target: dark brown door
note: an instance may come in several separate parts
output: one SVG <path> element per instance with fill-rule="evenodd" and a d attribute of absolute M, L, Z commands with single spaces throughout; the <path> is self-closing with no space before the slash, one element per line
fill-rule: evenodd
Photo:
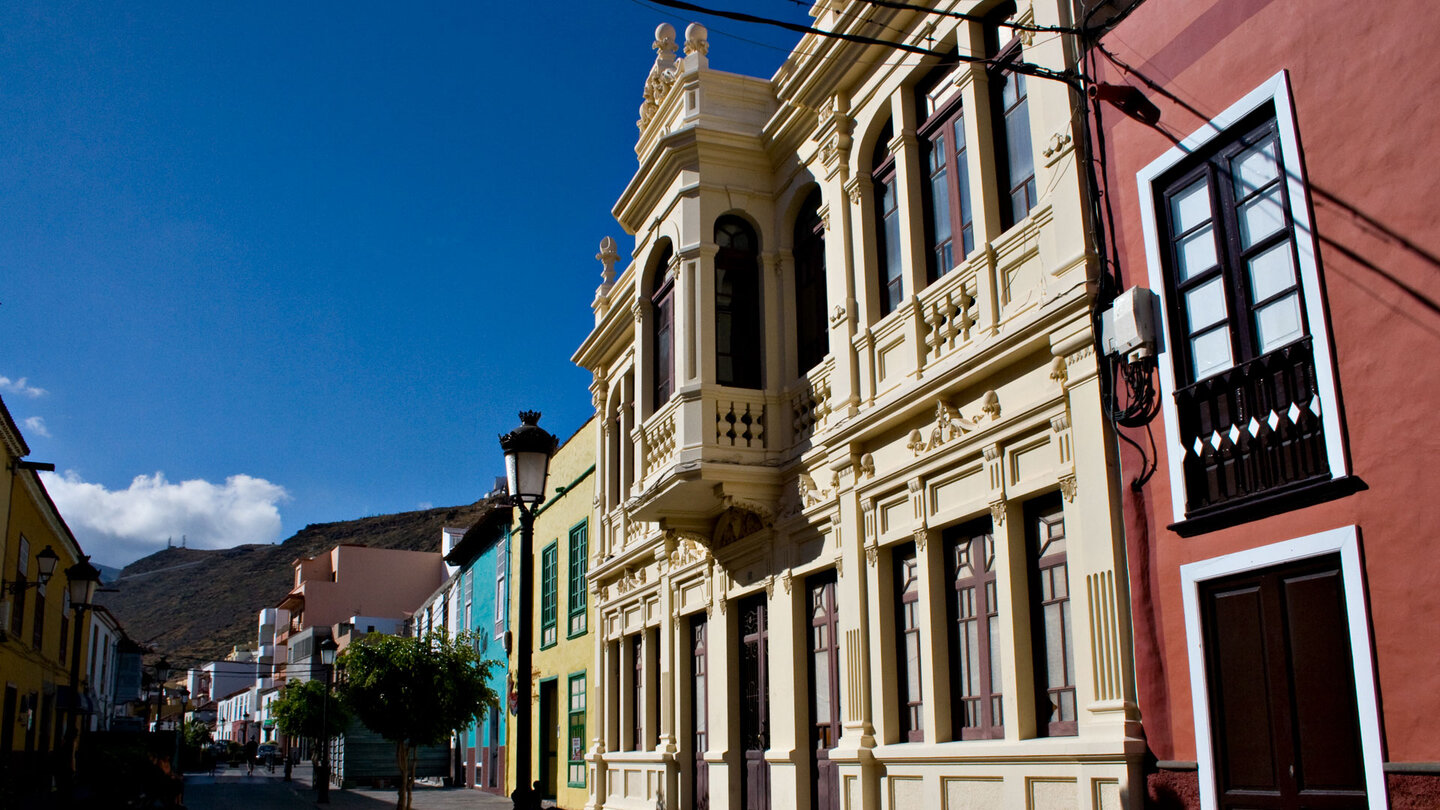
<path fill-rule="evenodd" d="M 0 756 L 9 755 L 14 749 L 14 732 L 17 721 L 18 691 L 15 686 L 6 685 L 4 692 L 3 705 L 3 721 L 0 721 Z"/>
<path fill-rule="evenodd" d="M 740 654 L 741 746 L 743 759 L 742 778 L 742 797 L 744 810 L 769 810 L 769 766 L 764 757 L 769 743 L 768 722 L 768 638 L 765 597 L 761 595 L 742 601 L 740 605 Z"/>
<path fill-rule="evenodd" d="M 703 614 L 692 621 L 691 629 L 691 642 L 693 658 L 692 701 L 692 733 L 693 765 L 691 789 L 691 805 L 694 810 L 709 810 L 709 793 L 708 766 L 705 760 L 705 753 L 708 748 L 707 649 L 707 621 Z"/>
<path fill-rule="evenodd" d="M 558 693 L 557 682 L 553 679 L 540 683 L 540 701 L 539 740 L 540 744 L 539 769 L 540 793 L 545 798 L 554 799 L 557 793 L 558 753 L 560 731 L 557 701 Z"/>
<path fill-rule="evenodd" d="M 810 635 L 810 686 L 812 809 L 817 810 L 839 810 L 839 774 L 837 765 L 829 760 L 829 752 L 836 746 L 841 732 L 838 642 L 838 617 L 836 605 L 836 581 L 833 572 L 810 579 L 809 589 Z"/>
<path fill-rule="evenodd" d="M 1236 808 L 1329 810 L 1366 807 L 1366 800 L 1354 678 L 1339 559 L 1332 555 L 1202 583 L 1200 592 L 1204 626 L 1207 677 L 1219 808 Z"/>

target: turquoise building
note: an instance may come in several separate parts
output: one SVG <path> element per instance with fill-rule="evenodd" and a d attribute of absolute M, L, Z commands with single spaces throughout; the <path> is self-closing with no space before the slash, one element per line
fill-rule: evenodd
<path fill-rule="evenodd" d="M 473 632 L 481 658 L 500 662 L 490 672 L 490 687 L 501 700 L 497 711 L 487 712 L 484 718 L 461 735 L 460 765 L 467 786 L 507 796 L 505 746 L 508 657 L 506 640 L 509 627 L 508 605 L 510 529 L 513 514 L 502 489 L 488 496 L 489 507 L 469 529 L 445 529 L 445 562 L 455 569 L 453 595 L 450 602 L 453 619 L 446 624 L 458 630 Z"/>

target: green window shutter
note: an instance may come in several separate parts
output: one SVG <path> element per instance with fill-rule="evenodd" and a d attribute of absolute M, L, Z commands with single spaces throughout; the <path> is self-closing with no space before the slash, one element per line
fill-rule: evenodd
<path fill-rule="evenodd" d="M 588 524 L 584 521 L 571 529 L 569 537 L 568 558 L 569 591 L 568 598 L 569 636 L 580 635 L 586 631 L 587 596 L 586 577 L 588 570 Z"/>
<path fill-rule="evenodd" d="M 556 643 L 557 610 L 557 591 L 558 543 L 552 543 L 542 551 L 541 576 L 541 647 L 549 646 Z"/>

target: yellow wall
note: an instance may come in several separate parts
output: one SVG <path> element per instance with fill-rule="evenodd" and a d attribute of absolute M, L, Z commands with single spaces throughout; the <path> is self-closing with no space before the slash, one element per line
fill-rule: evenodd
<path fill-rule="evenodd" d="M 35 472 L 14 469 L 15 456 L 7 446 L 5 469 L 0 478 L 4 492 L 0 517 L 4 522 L 3 547 L 0 551 L 0 575 L 8 586 L 17 579 L 23 537 L 27 555 L 27 580 L 34 584 L 38 567 L 36 556 L 48 546 L 60 557 L 52 577 L 46 586 L 26 588 L 21 598 L 7 592 L 0 595 L 6 607 L 0 613 L 4 620 L 0 632 L 0 673 L 5 691 L 0 700 L 13 689 L 17 700 L 11 750 L 26 750 L 27 722 L 34 736 L 34 750 L 53 750 L 54 742 L 64 736 L 57 717 L 61 687 L 69 687 L 76 632 L 82 640 L 79 665 L 82 678 L 86 667 L 90 612 L 84 611 L 77 629 L 73 612 L 65 610 L 67 581 L 65 571 L 80 560 L 81 551 L 51 502 Z M 37 648 L 34 643 L 37 596 L 44 594 L 42 643 Z M 13 618 L 23 599 L 23 616 L 19 632 L 12 632 Z M 49 740 L 40 739 L 48 702 Z M 62 652 L 62 617 L 68 615 L 70 620 Z M 28 718 L 23 710 L 26 700 L 35 702 L 33 718 Z"/>

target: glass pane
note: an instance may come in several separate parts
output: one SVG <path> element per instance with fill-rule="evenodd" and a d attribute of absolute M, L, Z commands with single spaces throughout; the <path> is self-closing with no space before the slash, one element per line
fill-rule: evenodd
<path fill-rule="evenodd" d="M 1184 296 L 1188 328 L 1192 334 L 1226 319 L 1227 311 L 1224 293 L 1224 280 L 1219 276 L 1183 294 Z"/>
<path fill-rule="evenodd" d="M 1021 182 L 1033 177 L 1034 172 L 1027 104 L 1022 98 L 1020 105 L 1005 115 L 1006 125 L 1007 146 L 1010 162 L 1010 183 L 1012 190 L 1023 184 Z"/>
<path fill-rule="evenodd" d="M 1287 240 L 1250 260 L 1248 264 L 1253 302 L 1263 301 L 1295 285 L 1295 277 L 1290 240 Z"/>
<path fill-rule="evenodd" d="M 1222 327 L 1190 339 L 1195 380 L 1202 379 L 1231 367 L 1232 363 L 1231 348 L 1228 330 Z"/>
<path fill-rule="evenodd" d="M 1238 207 L 1237 216 L 1239 221 L 1242 249 L 1247 249 L 1259 241 L 1283 228 L 1285 224 L 1280 185 L 1277 185 Z"/>
<path fill-rule="evenodd" d="M 815 722 L 820 723 L 827 723 L 831 721 L 829 656 L 827 652 L 817 652 L 814 656 L 814 706 Z"/>
<path fill-rule="evenodd" d="M 961 224 L 965 235 L 962 248 L 963 254 L 968 255 L 973 248 L 973 236 L 970 232 L 972 217 L 970 201 L 966 145 L 963 118 L 957 119 L 953 127 L 956 147 L 956 181 L 958 186 Z"/>
<path fill-rule="evenodd" d="M 1212 226 L 1207 226 L 1180 241 L 1177 247 L 1178 274 L 1181 282 L 1187 281 L 1217 265 L 1217 255 L 1214 232 Z"/>
<path fill-rule="evenodd" d="M 1279 166 L 1276 160 L 1275 140 L 1272 136 L 1231 159 L 1231 169 L 1236 200 L 1242 200 L 1279 177 Z"/>
<path fill-rule="evenodd" d="M 1299 308 L 1299 294 L 1290 294 L 1259 309 L 1255 312 L 1257 336 L 1260 354 L 1263 354 L 1280 347 L 1302 336 L 1303 332 Z"/>
<path fill-rule="evenodd" d="M 1211 203 L 1207 180 L 1202 178 L 1171 197 L 1170 203 L 1172 220 L 1174 224 L 1173 233 L 1183 233 L 1211 219 Z"/>

